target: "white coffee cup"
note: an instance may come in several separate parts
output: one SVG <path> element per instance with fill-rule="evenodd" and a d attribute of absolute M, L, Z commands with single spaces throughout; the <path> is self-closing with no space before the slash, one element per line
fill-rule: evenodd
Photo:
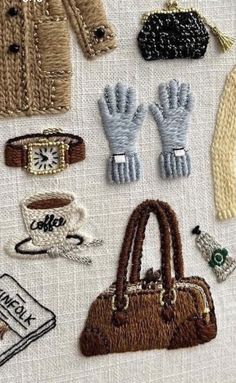
<path fill-rule="evenodd" d="M 22 213 L 25 225 L 28 233 L 31 238 L 34 245 L 44 247 L 62 243 L 66 240 L 67 235 L 74 232 L 81 226 L 85 218 L 85 209 L 77 206 L 73 195 L 68 193 L 50 192 L 36 195 L 25 199 L 22 203 Z"/>

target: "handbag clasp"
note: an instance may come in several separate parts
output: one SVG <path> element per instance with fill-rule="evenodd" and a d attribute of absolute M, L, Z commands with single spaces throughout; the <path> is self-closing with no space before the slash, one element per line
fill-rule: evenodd
<path fill-rule="evenodd" d="M 116 295 L 113 295 L 112 298 L 112 309 L 113 311 L 117 311 L 118 307 L 117 309 L 116 302 Z M 123 296 L 125 297 L 124 298 L 125 304 L 123 308 L 125 310 L 127 310 L 129 305 L 129 298 L 127 294 Z"/>
<path fill-rule="evenodd" d="M 170 302 L 171 304 L 175 304 L 176 302 L 177 297 L 177 293 L 175 288 L 173 288 L 170 290 L 170 294 L 171 293 L 173 297 Z M 163 308 L 164 304 L 165 306 L 164 295 L 166 291 L 165 289 L 162 289 L 160 293 L 160 304 Z"/>

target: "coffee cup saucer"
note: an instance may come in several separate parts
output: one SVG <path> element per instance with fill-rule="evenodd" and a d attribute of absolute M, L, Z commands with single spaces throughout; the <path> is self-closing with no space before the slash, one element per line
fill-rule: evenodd
<path fill-rule="evenodd" d="M 92 238 L 91 236 L 84 233 L 74 233 L 67 235 L 66 240 L 62 243 L 45 247 L 35 246 L 32 242 L 31 237 L 23 238 L 15 238 L 8 241 L 4 248 L 7 254 L 11 257 L 21 259 L 31 259 L 56 258 L 61 257 L 65 258 L 82 263 L 87 265 L 92 263 L 92 258 L 87 255 L 82 254 L 90 248 L 95 247 L 101 246 L 103 243 L 103 241 L 98 239 Z"/>

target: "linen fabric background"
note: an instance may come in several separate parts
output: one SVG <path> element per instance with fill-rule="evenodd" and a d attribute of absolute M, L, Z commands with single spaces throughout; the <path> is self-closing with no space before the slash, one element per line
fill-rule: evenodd
<path fill-rule="evenodd" d="M 73 69 L 72 110 L 62 115 L 0 120 L 1 128 L 0 239 L 1 245 L 0 272 L 10 274 L 37 299 L 57 315 L 57 327 L 0 368 L 0 383 L 119 383 L 123 382 L 136 383 L 236 383 L 236 272 L 222 284 L 217 283 L 215 276 L 195 246 L 195 239 L 191 234 L 191 229 L 197 224 L 214 236 L 236 256 L 236 219 L 220 222 L 215 217 L 214 200 L 210 156 L 210 148 L 219 101 L 226 76 L 235 64 L 235 48 L 225 55 L 221 53 L 215 39 L 211 36 L 206 56 L 201 60 L 184 60 L 145 62 L 138 51 L 136 38 L 141 26 L 140 17 L 145 12 L 164 5 L 155 0 L 106 0 L 105 5 L 110 19 L 117 29 L 119 48 L 114 52 L 94 61 L 85 59 L 73 35 L 71 42 Z M 134 208 L 146 198 L 160 199 L 168 202 L 175 210 L 179 220 L 183 243 L 186 276 L 197 275 L 204 277 L 211 286 L 218 322 L 218 337 L 210 343 L 190 349 L 180 349 L 175 351 L 159 350 L 84 358 L 78 350 L 78 339 L 84 325 L 89 307 L 95 297 L 114 281 L 119 253 L 127 221 Z M 119 80 L 131 85 L 137 90 L 139 100 L 147 104 L 157 99 L 157 87 L 160 82 L 166 82 L 173 78 L 190 83 L 196 99 L 189 136 L 189 146 L 192 159 L 192 175 L 187 179 L 161 180 L 158 167 L 158 158 L 161 148 L 158 132 L 152 116 L 148 114 L 140 134 L 140 156 L 143 164 L 141 181 L 134 184 L 117 186 L 106 184 L 106 161 L 109 155 L 108 144 L 104 135 L 98 110 L 97 101 L 106 84 L 114 84 Z M 29 260 L 16 260 L 8 257 L 2 248 L 9 238 L 26 237 L 19 205 L 21 200 L 36 193 L 56 190 L 72 192 L 76 195 L 77 202 L 87 207 L 89 214 L 87 230 L 105 241 L 104 246 L 91 251 L 93 265 L 88 267 L 62 259 L 33 261 Z M 53 177 L 31 177 L 22 170 L 7 168 L 4 164 L 3 151 L 6 140 L 18 135 L 39 132 L 48 127 L 58 127 L 67 132 L 81 135 L 87 143 L 87 156 L 86 160 Z M 190 0 L 182 2 L 183 6 L 193 6 L 199 9 L 229 35 L 236 36 L 236 0 Z M 160 258 L 157 226 L 153 218 L 148 228 L 143 258 L 143 271 L 150 267 L 158 268 Z"/>

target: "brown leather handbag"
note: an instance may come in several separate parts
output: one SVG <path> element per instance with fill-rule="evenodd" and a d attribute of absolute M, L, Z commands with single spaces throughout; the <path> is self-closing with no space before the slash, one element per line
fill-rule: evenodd
<path fill-rule="evenodd" d="M 98 355 L 111 353 L 165 348 L 170 349 L 193 346 L 207 342 L 216 337 L 217 329 L 214 306 L 209 287 L 203 278 L 195 277 L 184 278 L 181 240 L 178 228 L 178 224 L 175 214 L 168 204 L 160 201 L 148 200 L 138 206 L 132 214 L 128 224 L 120 256 L 116 282 L 96 299 L 90 308 L 85 326 L 80 338 L 80 346 L 82 353 L 86 356 Z M 160 234 L 161 266 L 160 272 L 154 272 L 151 268 L 144 279 L 140 279 L 141 262 L 145 229 L 151 212 L 155 214 L 159 224 Z M 175 274 L 173 279 L 171 273 L 171 247 Z M 128 263 L 131 259 L 131 270 L 128 282 L 127 278 Z"/>

